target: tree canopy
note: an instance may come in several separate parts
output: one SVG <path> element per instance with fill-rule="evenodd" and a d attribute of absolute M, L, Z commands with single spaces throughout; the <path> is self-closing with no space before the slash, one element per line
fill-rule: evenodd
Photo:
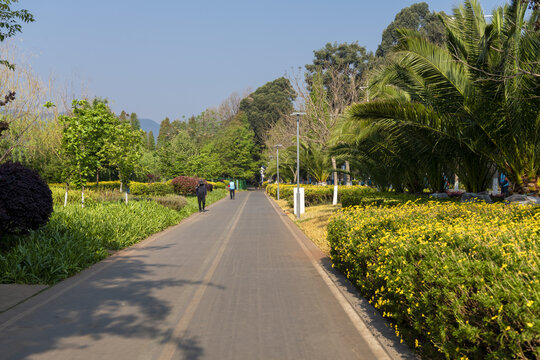
<path fill-rule="evenodd" d="M 266 133 L 282 116 L 290 114 L 293 110 L 293 102 L 297 97 L 288 79 L 281 77 L 260 87 L 254 92 L 247 97 L 241 100 L 239 110 L 244 113 L 255 135 L 256 144 L 263 145 Z"/>
<path fill-rule="evenodd" d="M 438 44 L 443 44 L 445 37 L 445 32 L 443 24 L 437 13 L 429 11 L 429 5 L 425 2 L 420 2 L 404 8 L 396 15 L 394 21 L 382 32 L 382 40 L 376 51 L 377 57 L 384 57 L 397 43 L 399 38 L 398 29 L 408 29 L 416 31 L 425 36 L 433 43 Z"/>

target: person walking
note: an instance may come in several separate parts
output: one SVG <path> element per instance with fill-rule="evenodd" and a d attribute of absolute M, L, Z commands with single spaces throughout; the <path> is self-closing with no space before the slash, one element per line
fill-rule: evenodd
<path fill-rule="evenodd" d="M 196 193 L 198 201 L 199 211 L 200 212 L 204 212 L 205 210 L 205 203 L 207 192 L 206 185 L 204 181 L 205 180 L 199 180 L 199 182 L 196 188 Z"/>
<path fill-rule="evenodd" d="M 230 199 L 234 199 L 235 197 L 235 183 L 232 179 L 229 183 Z"/>

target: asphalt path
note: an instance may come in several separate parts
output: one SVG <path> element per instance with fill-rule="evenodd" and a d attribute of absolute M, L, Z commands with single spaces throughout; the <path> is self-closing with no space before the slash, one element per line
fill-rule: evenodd
<path fill-rule="evenodd" d="M 392 340 L 382 339 L 351 299 L 351 288 L 347 289 L 324 264 L 324 257 L 262 192 L 239 192 L 234 201 L 227 198 L 211 206 L 207 212 L 194 215 L 180 224 L 116 254 L 73 277 L 50 288 L 0 315 L 0 359 L 116 359 L 156 359 L 161 360 L 184 359 L 382 359 L 408 357 L 391 346 Z"/>

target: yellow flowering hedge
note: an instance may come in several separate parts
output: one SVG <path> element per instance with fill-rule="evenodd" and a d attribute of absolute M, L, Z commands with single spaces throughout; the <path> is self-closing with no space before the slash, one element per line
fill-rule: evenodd
<path fill-rule="evenodd" d="M 329 222 L 328 233 L 332 262 L 360 289 L 363 294 L 389 321 L 399 336 L 426 358 L 479 359 L 540 358 L 540 256 L 540 207 L 476 203 L 429 202 L 421 204 L 409 202 L 395 207 L 380 207 L 350 208 L 342 210 Z"/>

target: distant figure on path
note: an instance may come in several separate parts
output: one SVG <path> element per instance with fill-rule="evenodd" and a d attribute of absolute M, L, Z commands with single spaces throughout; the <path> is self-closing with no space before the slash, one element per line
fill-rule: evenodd
<path fill-rule="evenodd" d="M 509 184 L 510 186 L 507 176 L 503 173 L 501 173 L 499 179 L 499 186 L 500 184 L 502 194 L 506 197 L 509 195 Z"/>
<path fill-rule="evenodd" d="M 229 184 L 230 198 L 230 199 L 234 199 L 235 195 L 235 184 L 233 180 L 231 180 Z"/>
<path fill-rule="evenodd" d="M 204 212 L 205 210 L 205 201 L 207 193 L 206 185 L 204 181 L 200 179 L 196 189 L 197 200 L 198 199 L 199 212 Z"/>

